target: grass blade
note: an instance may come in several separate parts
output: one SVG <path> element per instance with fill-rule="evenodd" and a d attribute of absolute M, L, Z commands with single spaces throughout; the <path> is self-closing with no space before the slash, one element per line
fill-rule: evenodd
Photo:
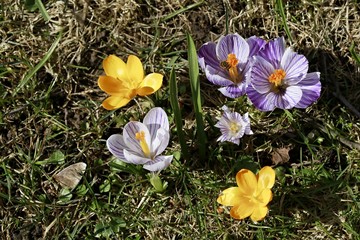
<path fill-rule="evenodd" d="M 18 91 L 22 89 L 35 73 L 45 64 L 52 54 L 56 48 L 59 43 L 62 36 L 62 32 L 60 32 L 54 43 L 52 45 L 46 54 L 36 66 L 32 69 L 30 71 L 22 80 L 16 88 L 12 94 L 12 96 L 15 96 L 18 92 Z"/>
<path fill-rule="evenodd" d="M 197 54 L 195 45 L 193 40 L 189 33 L 187 33 L 188 58 L 189 68 L 189 73 L 190 81 L 192 96 L 192 100 L 194 107 L 197 126 L 197 133 L 199 148 L 200 158 L 201 160 L 205 159 L 205 152 L 206 136 L 204 130 L 204 125 L 202 109 L 200 90 L 200 84 L 198 76 L 199 74 L 199 70 Z"/>
<path fill-rule="evenodd" d="M 177 130 L 177 133 L 181 148 L 182 155 L 184 159 L 188 159 L 189 157 L 188 150 L 185 139 L 183 129 L 182 118 L 180 108 L 178 102 L 178 92 L 176 80 L 176 74 L 174 70 L 174 68 L 172 68 L 170 75 L 170 80 L 169 84 L 170 90 L 170 103 L 172 107 L 174 114 L 174 118 Z"/>
<path fill-rule="evenodd" d="M 287 23 L 284 9 L 283 5 L 282 0 L 276 0 L 276 4 L 279 10 L 281 18 L 282 18 L 282 22 L 284 27 L 284 29 L 287 35 L 291 42 L 293 42 L 292 36 L 288 27 Z"/>
<path fill-rule="evenodd" d="M 360 56 L 356 53 L 354 47 L 355 49 L 355 45 L 354 42 L 352 42 L 350 48 L 350 52 L 352 56 L 357 63 L 358 64 L 360 65 Z"/>
<path fill-rule="evenodd" d="M 187 6 L 176 11 L 171 13 L 166 16 L 162 18 L 160 22 L 164 22 L 176 16 L 177 15 L 189 10 L 198 6 L 199 6 L 204 3 L 204 1 L 200 1 L 200 2 L 195 3 Z"/>
<path fill-rule="evenodd" d="M 229 9 L 228 4 L 224 4 L 225 8 L 225 35 L 228 35 L 229 31 Z"/>
<path fill-rule="evenodd" d="M 49 21 L 50 19 L 50 18 L 47 11 L 46 10 L 46 9 L 41 0 L 35 0 L 35 2 L 40 11 L 40 12 L 42 15 L 45 21 Z"/>

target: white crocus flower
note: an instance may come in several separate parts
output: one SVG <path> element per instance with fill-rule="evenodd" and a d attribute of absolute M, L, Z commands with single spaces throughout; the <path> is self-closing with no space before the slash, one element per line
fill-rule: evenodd
<path fill-rule="evenodd" d="M 107 141 L 107 147 L 112 154 L 119 159 L 127 163 L 138 164 L 142 164 L 144 169 L 146 169 L 152 172 L 158 172 L 169 166 L 172 160 L 173 156 L 165 156 L 159 155 L 165 150 L 168 145 L 170 136 L 169 131 L 169 125 L 168 118 L 165 112 L 162 108 L 157 107 L 150 110 L 144 118 L 143 123 L 136 121 L 131 121 L 124 126 L 123 135 L 117 134 L 111 135 Z"/>
<path fill-rule="evenodd" d="M 217 140 L 222 142 L 227 141 L 231 142 L 235 144 L 239 145 L 240 141 L 240 138 L 242 138 L 244 134 L 250 135 L 254 133 L 252 131 L 250 128 L 250 121 L 249 117 L 247 113 L 242 116 L 238 113 L 236 112 L 232 112 L 225 106 L 221 107 L 224 111 L 223 115 L 216 124 L 215 127 L 219 128 L 222 134 Z"/>

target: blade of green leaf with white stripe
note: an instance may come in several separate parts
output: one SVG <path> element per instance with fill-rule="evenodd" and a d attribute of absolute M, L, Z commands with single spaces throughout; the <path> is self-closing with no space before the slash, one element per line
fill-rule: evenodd
<path fill-rule="evenodd" d="M 174 114 L 174 118 L 177 130 L 177 135 L 180 143 L 182 155 L 184 159 L 188 159 L 189 156 L 185 138 L 183 130 L 182 117 L 179 105 L 178 98 L 178 92 L 176 80 L 176 74 L 174 70 L 174 68 L 172 68 L 170 75 L 170 80 L 169 84 L 170 92 L 170 103 L 172 107 Z"/>
<path fill-rule="evenodd" d="M 202 109 L 200 90 L 200 84 L 198 76 L 199 74 L 199 70 L 197 54 L 195 45 L 193 40 L 189 33 L 187 33 L 188 58 L 190 82 L 192 95 L 192 100 L 194 108 L 197 126 L 197 135 L 199 147 L 199 151 L 201 160 L 204 160 L 205 158 L 206 136 L 204 130 L 204 125 Z"/>

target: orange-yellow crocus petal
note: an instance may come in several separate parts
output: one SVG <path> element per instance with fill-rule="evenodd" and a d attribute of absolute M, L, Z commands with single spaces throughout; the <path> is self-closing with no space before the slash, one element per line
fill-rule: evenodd
<path fill-rule="evenodd" d="M 140 96 L 146 96 L 151 94 L 155 92 L 153 89 L 154 88 L 148 87 L 142 87 L 144 88 L 140 88 L 136 90 L 137 94 Z"/>
<path fill-rule="evenodd" d="M 230 187 L 222 192 L 220 195 L 217 200 L 218 203 L 223 205 L 226 206 L 233 206 L 238 204 L 238 198 L 241 197 L 240 192 L 238 187 Z"/>
<path fill-rule="evenodd" d="M 250 216 L 253 213 L 256 206 L 250 199 L 245 197 L 240 197 L 242 198 L 238 198 L 239 202 L 237 205 L 231 208 L 230 213 L 231 216 L 236 219 L 243 219 Z"/>
<path fill-rule="evenodd" d="M 152 73 L 150 74 L 149 74 L 145 77 L 140 85 L 140 87 L 150 87 L 154 89 L 154 91 L 157 91 L 162 85 L 163 79 L 163 75 L 158 73 Z"/>
<path fill-rule="evenodd" d="M 259 207 L 255 208 L 253 212 L 250 217 L 253 220 L 251 221 L 257 222 L 263 220 L 268 212 L 268 207 L 264 206 L 265 207 Z"/>
<path fill-rule="evenodd" d="M 129 80 L 127 71 L 127 67 L 123 60 L 114 55 L 109 55 L 108 57 L 103 60 L 103 68 L 107 76 L 111 76 L 112 77 L 117 78 L 123 81 L 127 81 Z"/>
<path fill-rule="evenodd" d="M 259 192 L 263 190 L 264 188 L 271 189 L 275 183 L 275 172 L 271 167 L 267 166 L 265 166 L 258 172 L 257 177 L 258 181 L 258 185 L 257 187 Z"/>
<path fill-rule="evenodd" d="M 242 169 L 237 173 L 236 177 L 236 181 L 238 186 L 241 193 L 242 194 L 246 196 L 252 196 L 255 191 L 256 191 L 258 183 L 255 175 L 253 172 L 247 169 Z"/>
<path fill-rule="evenodd" d="M 260 193 L 259 194 L 256 198 L 258 202 L 259 206 L 266 206 L 272 199 L 272 191 L 269 189 L 266 188 Z"/>
<path fill-rule="evenodd" d="M 162 85 L 163 79 L 163 75 L 158 73 L 151 73 L 146 76 L 141 83 L 137 92 L 138 95 L 143 96 L 149 95 L 159 90 Z"/>
<path fill-rule="evenodd" d="M 125 97 L 111 96 L 109 97 L 103 101 L 102 105 L 105 109 L 110 110 L 112 110 L 125 106 L 131 99 Z"/>
<path fill-rule="evenodd" d="M 102 90 L 108 94 L 110 95 L 119 96 L 124 96 L 129 89 L 124 86 L 123 82 L 113 77 L 109 76 L 100 76 L 98 79 L 98 84 L 101 90 Z"/>
<path fill-rule="evenodd" d="M 128 57 L 127 64 L 127 68 L 129 79 L 133 88 L 137 88 L 143 80 L 144 78 L 144 71 L 143 66 L 139 58 L 133 55 L 131 55 Z"/>

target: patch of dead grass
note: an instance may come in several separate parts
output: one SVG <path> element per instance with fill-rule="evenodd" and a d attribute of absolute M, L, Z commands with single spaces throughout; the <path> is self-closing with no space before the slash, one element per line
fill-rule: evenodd
<path fill-rule="evenodd" d="M 175 1 L 165 0 L 128 1 L 102 0 L 48 1 L 45 6 L 52 20 L 47 24 L 37 11 L 32 13 L 25 10 L 21 1 L 4 1 L 2 5 L 0 55 L 1 67 L 12 69 L 1 78 L 3 100 L 0 104 L 3 113 L 0 134 L 0 150 L 8 171 L 13 171 L 14 180 L 22 179 L 25 186 L 32 179 L 34 189 L 28 193 L 17 183 L 10 189 L 1 185 L 0 191 L 10 193 L 14 199 L 34 199 L 41 188 L 39 180 L 41 173 L 54 171 L 57 166 L 48 166 L 33 175 L 31 161 L 46 159 L 56 148 L 66 152 L 67 162 L 87 162 L 91 169 L 89 175 L 101 183 L 109 173 L 105 166 L 94 166 L 97 159 L 107 159 L 109 154 L 104 151 L 104 143 L 98 141 L 107 134 L 108 127 L 117 124 L 113 117 L 104 117 L 105 111 L 97 106 L 107 96 L 97 88 L 97 77 L 102 74 L 101 61 L 106 55 L 115 54 L 126 60 L 127 54 L 136 54 L 142 58 L 148 71 L 159 71 L 165 74 L 165 88 L 171 57 L 180 56 L 176 68 L 179 78 L 179 85 L 185 86 L 188 80 L 186 62 L 185 34 L 188 30 L 194 38 L 197 47 L 208 41 L 216 41 L 225 31 L 225 9 L 229 14 L 229 31 L 238 33 L 244 37 L 255 35 L 268 39 L 286 35 L 274 2 L 258 1 L 209 0 L 200 6 L 181 13 L 165 21 L 160 20 L 181 8 L 198 2 L 194 0 Z M 354 41 L 356 53 L 360 53 L 360 19 L 357 1 L 323 1 L 294 3 L 290 1 L 284 1 L 286 17 L 294 42 L 290 43 L 286 36 L 287 43 L 307 56 L 312 70 L 321 72 L 324 89 L 319 106 L 306 113 L 326 123 L 323 107 L 328 109 L 327 102 L 338 111 L 344 102 L 333 98 L 342 96 L 355 108 L 359 110 L 360 92 L 360 79 L 359 68 L 349 54 L 350 45 Z M 201 231 L 195 223 L 197 217 L 203 219 L 208 229 L 221 232 L 226 230 L 244 236 L 257 230 L 247 225 L 235 224 L 227 218 L 215 223 L 212 217 L 216 210 L 209 202 L 205 202 L 203 212 L 194 216 L 187 207 L 189 199 L 184 199 L 183 192 L 160 201 L 164 210 L 160 212 L 151 212 L 151 208 L 145 208 L 148 212 L 134 230 L 148 231 L 145 236 L 161 236 L 165 239 L 175 235 L 183 237 L 190 233 L 201 237 Z M 60 32 L 63 36 L 59 45 L 50 59 L 25 88 L 15 97 L 11 97 L 11 93 L 21 80 L 44 56 Z M 217 115 L 211 108 L 224 102 L 217 90 L 201 76 L 205 112 Z M 37 224 L 36 214 L 38 210 L 29 205 L 17 205 L 15 214 L 19 221 L 30 225 Z M 318 232 L 319 225 L 302 225 L 297 234 L 322 238 Z M 193 119 L 189 94 L 185 89 L 180 97 L 184 100 L 185 118 Z M 350 236 L 337 225 L 333 227 L 331 222 L 325 222 L 323 228 L 342 237 Z M 7 234 L 17 227 L 9 214 L 1 210 L 2 223 L 8 225 Z M 47 216 L 42 229 L 34 229 L 41 232 L 61 213 L 61 207 L 54 214 Z M 343 131 L 354 141 L 359 141 L 359 129 L 356 125 L 352 134 L 347 128 Z M 264 120 L 258 123 L 260 133 L 266 134 L 266 130 L 274 121 Z M 47 98 L 41 98 L 53 80 L 56 84 Z M 146 218 L 155 219 L 152 229 L 145 230 Z M 145 186 L 131 193 L 137 196 L 146 191 Z M 11 204 L 1 200 L 0 205 L 12 211 Z M 60 225 L 49 232 L 61 233 L 64 226 Z M 192 130 L 193 122 L 186 122 L 187 132 Z M 307 215 L 300 211 L 298 219 L 305 219 Z M 343 154 L 347 154 L 348 148 L 339 148 Z M 194 172 L 194 178 L 201 178 L 201 174 Z M 349 157 L 351 161 L 359 156 L 354 154 Z M 128 109 L 122 109 L 119 114 L 126 114 Z M 356 120 L 353 116 L 348 116 L 347 121 Z M 201 189 L 201 193 L 205 195 L 209 189 Z M 24 149 L 23 155 L 18 149 Z M 156 201 L 149 197 L 150 202 Z"/>

